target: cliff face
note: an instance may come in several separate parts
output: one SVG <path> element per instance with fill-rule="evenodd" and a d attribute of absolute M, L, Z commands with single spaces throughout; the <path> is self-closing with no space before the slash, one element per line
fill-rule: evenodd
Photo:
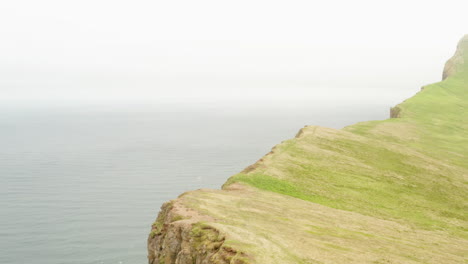
<path fill-rule="evenodd" d="M 455 56 L 448 61 L 444 71 L 444 81 L 424 87 L 418 94 L 392 109 L 392 119 L 359 123 L 340 130 L 306 125 L 295 137 L 274 147 L 272 151 L 240 173 L 231 177 L 223 186 L 222 190 L 200 190 L 188 192 L 163 206 L 148 238 L 148 259 L 151 264 L 275 263 L 464 263 L 468 246 L 467 223 L 468 137 L 468 71 L 465 63 L 468 53 L 468 38 L 466 35 L 459 44 Z"/>
<path fill-rule="evenodd" d="M 445 65 L 445 67 L 443 73 L 443 79 L 446 79 L 447 77 L 455 75 L 457 73 L 464 71 L 467 66 L 468 66 L 467 61 L 468 63 L 468 35 L 465 35 L 460 41 L 457 47 L 457 49 L 453 57 L 449 59 Z"/>
<path fill-rule="evenodd" d="M 226 237 L 215 228 L 208 224 L 204 224 L 204 221 L 215 221 L 210 217 L 201 215 L 195 211 L 185 207 L 180 201 L 171 201 L 163 205 L 156 221 L 153 223 L 151 232 L 148 239 L 148 258 L 150 264 L 157 263 L 197 264 L 220 263 L 218 264 L 230 263 L 243 264 L 248 263 L 248 256 L 245 254 L 236 250 L 225 243 Z"/>

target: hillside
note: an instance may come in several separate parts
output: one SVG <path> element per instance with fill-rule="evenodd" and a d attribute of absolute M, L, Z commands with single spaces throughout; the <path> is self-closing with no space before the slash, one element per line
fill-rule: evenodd
<path fill-rule="evenodd" d="M 423 87 L 416 95 L 391 109 L 391 118 L 383 121 L 362 122 L 339 130 L 316 126 L 307 126 L 301 129 L 295 138 L 284 141 L 257 162 L 229 179 L 220 191 L 204 189 L 184 193 L 176 199 L 164 204 L 148 238 L 148 263 L 180 264 L 223 263 L 283 263 L 466 263 L 468 254 L 467 212 L 468 138 L 468 34 L 460 41 L 456 53 L 447 63 L 444 70 L 443 81 Z"/>

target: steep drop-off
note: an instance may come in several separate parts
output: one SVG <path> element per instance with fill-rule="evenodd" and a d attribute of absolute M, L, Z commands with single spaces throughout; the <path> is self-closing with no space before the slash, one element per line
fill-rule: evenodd
<path fill-rule="evenodd" d="M 339 130 L 310 125 L 301 129 L 295 138 L 287 140 L 276 146 L 264 157 L 227 181 L 221 190 L 198 190 L 185 193 L 163 206 L 148 238 L 148 259 L 151 264 L 259 263 L 467 263 L 468 250 L 467 220 L 468 136 L 468 59 L 468 35 L 460 41 L 455 56 L 446 63 L 443 82 L 425 86 L 418 94 L 391 109 L 391 119 L 359 123 Z"/>

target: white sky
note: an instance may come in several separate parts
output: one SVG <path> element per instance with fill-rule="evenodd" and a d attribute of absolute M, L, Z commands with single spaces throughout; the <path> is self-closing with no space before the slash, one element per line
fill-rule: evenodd
<path fill-rule="evenodd" d="M 232 1 L 214 0 L 180 1 L 56 0 L 13 0 L 0 3 L 0 104 L 30 104 L 124 102 L 197 102 L 201 101 L 270 102 L 276 103 L 301 101 L 315 104 L 341 102 L 394 104 L 415 93 L 423 85 L 440 80 L 444 63 L 453 53 L 459 39 L 468 32 L 467 1 L 413 1 L 409 0 L 377 1 L 304 1 L 240 0 Z"/>

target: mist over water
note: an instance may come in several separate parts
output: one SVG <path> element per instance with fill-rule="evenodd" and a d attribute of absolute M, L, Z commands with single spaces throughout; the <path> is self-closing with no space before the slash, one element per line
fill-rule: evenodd
<path fill-rule="evenodd" d="M 466 4 L 458 0 L 439 2 L 397 0 L 384 3 L 369 0 L 347 1 L 217 1 L 211 0 L 183 1 L 97 1 L 22 0 L 1 2 L 0 16 L 0 264 L 102 264 L 147 263 L 146 240 L 161 205 L 185 191 L 201 188 L 218 188 L 232 175 L 258 160 L 275 145 L 294 136 L 305 124 L 339 128 L 361 121 L 387 119 L 389 107 L 414 94 L 425 84 L 441 80 L 441 66 L 453 53 L 453 45 L 466 31 Z"/>
<path fill-rule="evenodd" d="M 20 264 L 32 262 L 39 264 L 135 263 L 146 263 L 146 241 L 150 228 L 163 202 L 175 198 L 184 191 L 202 188 L 220 188 L 227 178 L 254 162 L 283 140 L 293 137 L 303 125 L 316 124 L 337 128 L 360 121 L 387 118 L 388 110 L 387 106 L 313 107 L 304 106 L 293 108 L 208 108 L 198 107 L 146 108 L 113 110 L 81 108 L 2 109 L 0 116 L 0 234 L 0 263 Z"/>

